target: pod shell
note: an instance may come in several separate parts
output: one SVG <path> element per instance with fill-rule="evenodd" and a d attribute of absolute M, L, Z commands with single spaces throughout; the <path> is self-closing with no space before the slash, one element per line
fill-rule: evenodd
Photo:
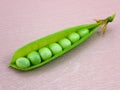
<path fill-rule="evenodd" d="M 21 70 L 27 71 L 38 67 L 42 66 L 47 63 L 62 55 L 72 49 L 77 46 L 81 43 L 88 39 L 97 29 L 98 27 L 99 29 L 100 24 L 96 23 L 92 24 L 88 24 L 76 26 L 65 29 L 60 31 L 53 34 L 51 34 L 42 38 L 39 39 L 27 44 L 24 46 L 20 48 L 15 52 L 9 65 L 14 68 Z M 48 45 L 52 43 L 57 42 L 61 39 L 67 37 L 70 33 L 75 32 L 81 29 L 85 29 L 83 28 L 88 28 L 90 31 L 86 36 L 82 38 L 78 41 L 76 42 L 72 45 L 67 48 L 61 52 L 45 61 L 40 63 L 40 64 L 35 65 L 28 68 L 23 69 L 18 67 L 17 67 L 15 63 L 17 58 L 25 56 L 29 53 L 33 51 L 39 50 L 39 49 Z"/>

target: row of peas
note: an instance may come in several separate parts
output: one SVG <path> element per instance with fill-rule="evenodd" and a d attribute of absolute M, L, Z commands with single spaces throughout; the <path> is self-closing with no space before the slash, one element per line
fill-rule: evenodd
<path fill-rule="evenodd" d="M 40 64 L 41 62 L 45 62 L 44 61 L 49 59 L 53 56 L 61 52 L 66 48 L 70 46 L 76 42 L 77 41 L 84 36 L 89 33 L 89 30 L 85 28 L 85 29 L 78 30 L 77 32 L 74 32 L 70 34 L 65 38 L 62 39 L 57 42 L 51 44 L 38 50 L 38 53 L 37 51 L 33 51 L 30 53 L 25 57 L 21 57 L 16 60 L 16 65 L 20 68 L 27 68 L 34 65 Z"/>

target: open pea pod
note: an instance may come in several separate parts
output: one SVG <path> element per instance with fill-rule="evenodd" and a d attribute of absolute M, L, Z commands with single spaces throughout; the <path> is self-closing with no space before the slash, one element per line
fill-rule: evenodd
<path fill-rule="evenodd" d="M 116 15 L 113 15 L 106 18 L 107 19 L 100 20 L 96 20 L 96 23 L 92 24 L 78 25 L 80 26 L 71 27 L 49 35 L 34 41 L 20 48 L 15 52 L 9 65 L 10 66 L 16 69 L 27 71 L 27 70 L 31 70 L 35 68 L 39 67 L 51 61 L 67 52 L 80 44 L 89 38 L 97 29 L 98 28 L 102 25 L 103 25 L 103 29 L 102 27 L 103 33 L 104 33 L 106 29 L 108 22 L 112 22 L 115 16 Z"/>

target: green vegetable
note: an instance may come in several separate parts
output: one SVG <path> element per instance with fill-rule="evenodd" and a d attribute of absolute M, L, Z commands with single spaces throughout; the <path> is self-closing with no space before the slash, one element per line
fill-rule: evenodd
<path fill-rule="evenodd" d="M 16 60 L 16 65 L 20 68 L 22 69 L 27 68 L 30 66 L 30 63 L 28 59 L 24 57 L 21 57 Z"/>
<path fill-rule="evenodd" d="M 77 33 L 74 32 L 72 33 L 69 35 L 68 34 L 68 39 L 73 43 L 79 40 L 80 39 L 80 35 Z"/>
<path fill-rule="evenodd" d="M 67 52 L 80 44 L 85 41 L 94 34 L 94 33 L 97 29 L 98 28 L 102 25 L 103 27 L 102 26 L 103 33 L 105 33 L 108 22 L 112 22 L 115 16 L 115 15 L 111 16 L 110 16 L 105 19 L 100 20 L 96 20 L 96 23 L 92 24 L 88 24 L 80 25 L 73 27 L 68 28 L 63 30 L 47 36 L 34 41 L 18 49 L 14 54 L 10 63 L 10 66 L 16 69 L 27 71 L 44 65 Z"/>
<path fill-rule="evenodd" d="M 41 59 L 39 53 L 35 51 L 34 51 L 30 53 L 29 53 L 27 57 L 31 62 L 33 65 L 39 64 L 41 61 Z"/>
<path fill-rule="evenodd" d="M 65 38 L 64 38 L 59 41 L 58 42 L 62 47 L 64 49 L 70 46 L 71 46 L 71 41 L 69 39 Z"/>
<path fill-rule="evenodd" d="M 90 31 L 86 28 L 80 30 L 79 29 L 78 34 L 82 37 L 88 34 L 89 32 Z"/>
<path fill-rule="evenodd" d="M 62 51 L 62 47 L 58 44 L 57 43 L 53 43 L 49 45 L 49 47 L 53 54 L 55 55 Z"/>
<path fill-rule="evenodd" d="M 50 59 L 48 58 L 52 57 L 52 53 L 49 48 L 45 47 L 44 47 L 40 49 L 39 52 L 42 59 L 45 60 Z"/>

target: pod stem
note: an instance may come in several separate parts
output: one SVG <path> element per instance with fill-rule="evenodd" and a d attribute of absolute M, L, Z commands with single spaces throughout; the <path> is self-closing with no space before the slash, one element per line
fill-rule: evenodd
<path fill-rule="evenodd" d="M 102 29 L 103 35 L 106 31 L 108 23 L 113 21 L 116 15 L 117 14 L 113 14 L 113 15 L 108 17 L 104 19 L 100 19 L 100 20 L 95 19 L 96 23 L 101 24 L 99 25 L 103 25 Z"/>

